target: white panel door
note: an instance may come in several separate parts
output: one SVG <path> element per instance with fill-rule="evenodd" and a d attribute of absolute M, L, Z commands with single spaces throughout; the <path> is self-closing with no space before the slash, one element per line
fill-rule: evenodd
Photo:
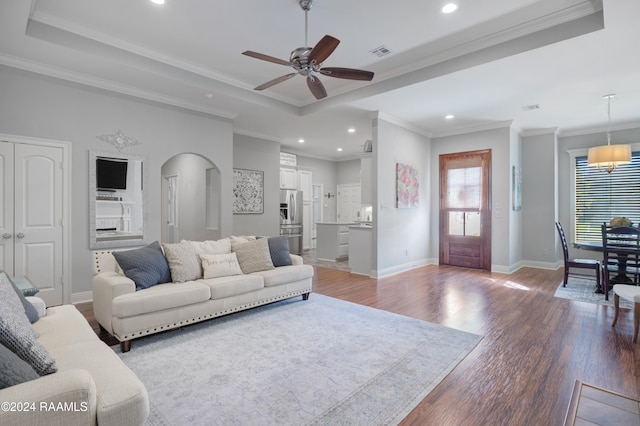
<path fill-rule="evenodd" d="M 361 188 L 360 184 L 347 184 L 343 185 L 338 185 L 338 222 L 352 222 L 360 220 L 359 214 L 361 203 Z"/>
<path fill-rule="evenodd" d="M 0 142 L 0 202 L 3 206 L 0 209 L 0 269 L 13 277 L 14 265 L 14 203 L 13 199 L 14 189 L 14 143 Z"/>
<path fill-rule="evenodd" d="M 38 296 L 44 300 L 48 306 L 63 304 L 63 240 L 62 236 L 63 230 L 63 149 L 58 147 L 5 142 L 0 142 L 0 153 L 2 168 L 2 194 L 0 198 L 2 215 L 2 269 L 12 276 L 27 276 L 34 285 L 40 289 Z"/>

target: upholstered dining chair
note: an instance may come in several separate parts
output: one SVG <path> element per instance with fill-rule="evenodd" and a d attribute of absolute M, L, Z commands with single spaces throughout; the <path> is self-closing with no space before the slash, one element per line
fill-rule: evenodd
<path fill-rule="evenodd" d="M 597 289 L 601 288 L 601 278 L 600 261 L 593 259 L 577 259 L 579 258 L 571 259 L 569 256 L 567 240 L 562 226 L 559 222 L 555 222 L 556 228 L 558 231 L 562 245 L 564 262 L 564 272 L 563 287 L 567 287 L 566 286 L 571 268 L 589 269 L 595 271 L 596 285 Z"/>
<path fill-rule="evenodd" d="M 612 323 L 612 327 L 615 327 L 619 314 L 619 301 L 620 297 L 633 303 L 634 303 L 633 314 L 634 312 L 634 326 L 632 342 L 637 344 L 638 333 L 640 322 L 640 287 L 635 285 L 621 284 L 616 284 L 613 286 L 614 300 L 614 318 Z"/>

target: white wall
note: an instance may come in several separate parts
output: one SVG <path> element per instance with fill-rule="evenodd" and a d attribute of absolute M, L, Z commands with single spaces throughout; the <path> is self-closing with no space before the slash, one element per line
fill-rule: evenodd
<path fill-rule="evenodd" d="M 373 239 L 375 247 L 372 269 L 377 277 L 389 275 L 429 263 L 429 242 L 434 234 L 430 227 L 430 206 L 433 201 L 430 194 L 429 180 L 432 175 L 430 139 L 410 130 L 395 120 L 382 114 L 373 119 L 373 139 L 374 185 L 374 210 Z M 408 164 L 417 168 L 419 172 L 420 204 L 418 208 L 400 209 L 396 208 L 396 163 Z"/>
<path fill-rule="evenodd" d="M 341 161 L 337 163 L 336 168 L 336 181 L 337 185 L 352 184 L 360 184 L 360 159 L 354 159 L 356 160 Z"/>
<path fill-rule="evenodd" d="M 534 266 L 546 268 L 555 268 L 559 259 L 555 244 L 557 231 L 554 224 L 556 220 L 557 177 L 556 168 L 557 160 L 556 135 L 554 131 L 548 133 L 523 138 L 522 153 L 522 234 L 522 256 L 529 266 Z"/>
<path fill-rule="evenodd" d="M 147 199 L 146 218 L 150 235 L 145 236 L 148 241 L 159 240 L 161 234 L 160 211 L 161 166 L 168 159 L 181 152 L 199 153 L 215 162 L 221 170 L 222 192 L 221 235 L 230 235 L 232 228 L 231 199 L 232 177 L 232 122 L 228 120 L 184 110 L 34 74 L 0 65 L 0 133 L 71 142 L 72 168 L 72 228 L 71 249 L 72 263 L 71 284 L 76 300 L 86 297 L 91 288 L 93 265 L 89 248 L 89 201 L 88 168 L 89 150 L 116 151 L 112 146 L 97 139 L 99 135 L 115 133 L 119 129 L 142 144 L 124 150 L 129 154 L 143 155 L 146 159 L 144 165 L 146 178 L 145 191 Z"/>
<path fill-rule="evenodd" d="M 233 214 L 233 235 L 255 235 L 272 236 L 279 235 L 279 179 L 280 143 L 238 134 L 233 135 L 233 168 L 264 171 L 264 212 L 260 214 Z"/>

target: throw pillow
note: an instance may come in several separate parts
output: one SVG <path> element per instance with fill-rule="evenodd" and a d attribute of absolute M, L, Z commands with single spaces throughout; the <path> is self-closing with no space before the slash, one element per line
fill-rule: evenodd
<path fill-rule="evenodd" d="M 260 239 L 251 241 L 233 246 L 241 268 L 244 274 L 261 271 L 274 269 L 269 250 L 268 243 L 268 239 Z"/>
<path fill-rule="evenodd" d="M 172 281 L 178 283 L 195 280 L 202 277 L 202 274 L 199 259 L 192 245 L 185 241 L 177 244 L 163 244 L 164 253 L 169 265 Z"/>
<path fill-rule="evenodd" d="M 236 275 L 241 275 L 243 272 L 239 264 L 236 253 L 230 253 L 226 254 L 199 254 L 204 272 L 204 279 Z"/>
<path fill-rule="evenodd" d="M 15 284 L 8 275 L 4 271 L 0 271 L 0 274 L 4 275 L 4 276 L 11 284 L 13 288 L 20 300 L 23 306 L 26 315 L 28 319 L 31 324 L 35 323 L 39 318 L 39 314 L 35 308 L 25 297 L 23 293 Z"/>
<path fill-rule="evenodd" d="M 22 383 L 32 380 L 37 379 L 39 376 L 31 366 L 2 344 L 0 344 L 0 389 L 2 389 Z"/>
<path fill-rule="evenodd" d="M 289 249 L 289 242 L 287 236 L 279 236 L 277 237 L 269 237 L 268 242 L 269 250 L 272 262 L 275 267 L 292 265 L 292 262 Z"/>
<path fill-rule="evenodd" d="M 5 274 L 0 274 L 0 318 L 0 344 L 5 346 L 23 360 L 29 364 L 38 374 L 43 375 L 53 373 L 57 371 L 55 361 L 48 352 L 36 339 L 36 334 L 24 312 L 24 309 L 10 282 Z"/>
<path fill-rule="evenodd" d="M 197 254 L 226 254 L 231 253 L 231 243 L 230 238 L 225 238 L 215 241 L 211 240 L 201 241 L 188 241 L 194 248 Z M 187 240 L 183 240 L 183 242 Z"/>
<path fill-rule="evenodd" d="M 122 270 L 126 276 L 134 281 L 138 290 L 150 287 L 157 284 L 171 282 L 171 276 L 169 266 L 158 241 L 155 241 L 149 245 L 138 249 L 130 250 L 116 251 L 112 252 Z"/>
<path fill-rule="evenodd" d="M 256 236 L 230 236 L 229 239 L 230 237 L 231 250 L 234 251 L 236 246 L 247 242 L 256 240 Z"/>

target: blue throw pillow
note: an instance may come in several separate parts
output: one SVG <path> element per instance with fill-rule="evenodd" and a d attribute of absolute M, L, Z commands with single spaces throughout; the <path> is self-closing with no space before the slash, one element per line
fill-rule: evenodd
<path fill-rule="evenodd" d="M 0 389 L 2 389 L 22 383 L 39 378 L 39 374 L 27 363 L 10 350 L 0 343 Z"/>
<path fill-rule="evenodd" d="M 288 237 L 284 236 L 280 236 L 278 237 L 269 237 L 268 242 L 269 250 L 272 262 L 275 267 L 292 265 L 291 257 L 290 255 Z"/>
<path fill-rule="evenodd" d="M 169 266 L 158 241 L 155 241 L 147 246 L 137 249 L 111 252 L 127 277 L 134 281 L 136 285 L 136 289 L 142 289 L 163 283 L 171 282 L 171 278 Z"/>

